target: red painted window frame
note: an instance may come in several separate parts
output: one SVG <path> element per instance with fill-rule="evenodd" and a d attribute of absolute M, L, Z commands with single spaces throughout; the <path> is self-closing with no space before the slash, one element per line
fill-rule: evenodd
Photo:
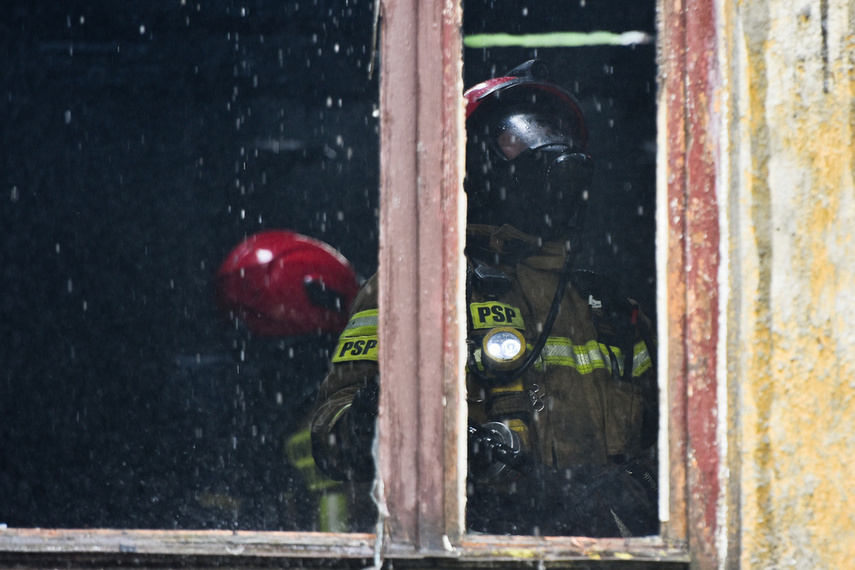
<path fill-rule="evenodd" d="M 405 567 L 407 559 L 444 558 L 449 566 L 491 561 L 578 560 L 618 563 L 625 559 L 698 563 L 699 567 L 717 567 L 720 561 L 716 546 L 720 485 L 717 440 L 717 382 L 719 229 L 716 196 L 716 141 L 710 134 L 716 81 L 717 50 L 714 0 L 660 0 L 659 47 L 660 155 L 658 237 L 666 254 L 660 261 L 665 307 L 660 307 L 661 365 L 667 422 L 667 507 L 659 537 L 627 540 L 542 537 L 471 536 L 463 532 L 464 460 L 462 377 L 462 250 L 464 209 L 461 188 L 464 131 L 462 109 L 460 8 L 458 0 L 382 0 L 380 329 L 381 403 L 378 459 L 384 515 L 378 534 L 340 534 L 195 531 L 0 529 L 0 561 L 38 567 L 49 561 L 128 561 L 157 564 L 170 560 L 192 565 L 222 558 L 247 564 L 272 557 L 338 560 L 341 567 L 383 557 Z"/>
<path fill-rule="evenodd" d="M 666 361 L 667 405 L 670 479 L 669 522 L 663 526 L 663 537 L 685 543 L 697 568 L 718 567 L 722 557 L 717 549 L 721 496 L 720 467 L 725 458 L 720 457 L 718 442 L 719 423 L 718 378 L 719 307 L 718 286 L 720 232 L 716 184 L 718 154 L 714 123 L 719 60 L 714 0 L 662 0 L 659 29 L 660 61 L 660 142 L 659 202 L 659 237 L 667 253 L 665 265 L 666 295 L 666 330 L 660 330 L 660 338 L 666 336 L 667 350 L 660 360 Z"/>
<path fill-rule="evenodd" d="M 454 413 L 460 403 L 461 364 L 459 346 L 461 322 L 459 297 L 460 219 L 460 149 L 463 138 L 460 116 L 459 22 L 442 19 L 434 3 L 434 17 L 424 21 L 426 7 L 395 1 L 396 11 L 386 23 L 386 65 L 381 93 L 385 123 L 393 132 L 402 122 L 412 127 L 408 137 L 384 130 L 382 191 L 385 216 L 381 214 L 381 268 L 389 272 L 383 282 L 389 295 L 381 300 L 381 369 L 387 386 L 385 412 L 381 414 L 381 474 L 395 485 L 386 494 L 393 515 L 387 525 L 392 551 L 440 554 L 451 546 L 459 557 L 498 556 L 510 552 L 544 558 L 589 558 L 592 552 L 619 560 L 623 554 L 633 557 L 697 561 L 704 567 L 717 567 L 720 493 L 718 439 L 718 317 L 719 221 L 716 196 L 716 141 L 712 130 L 718 59 L 714 0 L 661 0 L 659 6 L 659 100 L 660 112 L 659 239 L 663 244 L 664 322 L 659 336 L 666 336 L 661 364 L 667 422 L 667 504 L 660 537 L 627 541 L 518 537 L 472 537 L 461 533 L 460 475 L 461 416 Z M 408 217 L 397 216 L 404 188 L 409 188 Z M 418 465 L 418 480 L 395 476 Z M 417 420 L 417 435 L 401 433 L 400 428 Z M 442 15 L 458 8 L 449 1 Z M 409 5 L 413 15 L 397 18 Z M 418 29 L 418 43 L 413 42 L 413 30 Z M 399 95 L 402 89 L 418 98 Z"/>

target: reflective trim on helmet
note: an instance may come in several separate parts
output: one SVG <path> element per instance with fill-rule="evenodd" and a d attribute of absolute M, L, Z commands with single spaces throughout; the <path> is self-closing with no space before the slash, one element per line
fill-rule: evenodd
<path fill-rule="evenodd" d="M 378 309 L 371 309 L 355 313 L 350 319 L 343 332 L 341 333 L 340 338 L 360 336 L 366 336 L 377 335 L 378 314 Z"/>

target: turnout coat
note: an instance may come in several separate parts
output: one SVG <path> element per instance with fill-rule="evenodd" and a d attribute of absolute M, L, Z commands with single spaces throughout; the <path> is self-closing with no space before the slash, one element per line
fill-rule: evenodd
<path fill-rule="evenodd" d="M 555 320 L 540 356 L 522 376 L 507 384 L 493 382 L 480 364 L 481 338 L 494 327 L 510 326 L 523 334 L 529 352 L 535 345 L 552 306 L 565 258 L 565 244 L 539 244 L 536 239 L 507 226 L 470 226 L 467 231 L 467 283 L 469 358 L 467 366 L 467 399 L 470 419 L 476 423 L 501 422 L 518 434 L 523 450 L 540 469 L 537 476 L 522 473 L 480 485 L 471 477 L 468 520 L 470 529 L 488 532 L 551 532 L 556 534 L 625 535 L 655 533 L 655 454 L 658 401 L 652 326 L 635 302 L 621 295 L 615 286 L 590 272 L 571 272 Z M 314 453 L 320 467 L 334 477 L 345 479 L 370 479 L 373 473 L 369 442 L 361 442 L 345 421 L 355 394 L 376 380 L 377 368 L 377 278 L 370 278 L 355 301 L 351 317 L 333 354 L 330 371 L 320 389 L 312 427 Z M 478 267 L 491 267 L 490 279 L 482 279 Z M 532 507 L 541 514 L 531 521 Z M 577 498 L 562 500 L 568 493 Z"/>

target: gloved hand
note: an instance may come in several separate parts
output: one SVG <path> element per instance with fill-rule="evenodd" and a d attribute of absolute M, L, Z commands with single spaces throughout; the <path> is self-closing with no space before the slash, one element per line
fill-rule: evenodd
<path fill-rule="evenodd" d="M 374 478 L 375 464 L 373 452 L 373 445 L 376 428 L 376 421 L 378 413 L 379 389 L 379 378 L 375 376 L 356 392 L 351 405 L 346 414 L 347 442 L 347 453 L 349 457 L 350 471 L 348 475 L 348 480 L 361 481 L 368 481 Z"/>
<path fill-rule="evenodd" d="M 481 426 L 470 424 L 468 441 L 469 447 L 469 469 L 470 475 L 480 482 L 497 481 L 525 471 L 527 464 L 527 457 L 522 448 L 519 436 L 504 424 L 497 422 L 491 422 Z"/>
<path fill-rule="evenodd" d="M 349 431 L 353 439 L 362 442 L 367 442 L 369 449 L 374 437 L 378 412 L 379 392 L 379 378 L 375 376 L 368 381 L 365 386 L 359 389 L 354 396 L 351 406 L 347 413 Z"/>

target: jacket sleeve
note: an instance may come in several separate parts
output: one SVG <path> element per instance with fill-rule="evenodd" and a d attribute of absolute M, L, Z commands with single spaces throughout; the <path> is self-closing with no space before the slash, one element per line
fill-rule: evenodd
<path fill-rule="evenodd" d="M 353 424 L 350 411 L 356 393 L 371 382 L 375 382 L 378 374 L 377 350 L 377 280 L 376 275 L 365 283 L 354 303 L 348 325 L 342 333 L 332 355 L 329 372 L 320 387 L 311 425 L 312 452 L 316 463 L 323 472 L 333 479 L 349 481 L 370 481 L 374 474 L 374 459 L 372 453 L 373 435 L 369 437 L 351 429 Z M 364 421 L 373 421 L 373 418 L 359 418 Z"/>
<path fill-rule="evenodd" d="M 636 346 L 642 348 L 635 353 L 633 360 L 638 362 L 638 366 L 642 369 L 636 380 L 642 391 L 643 403 L 643 420 L 640 447 L 644 449 L 651 448 L 655 449 L 658 437 L 659 415 L 659 391 L 657 374 L 658 370 L 657 361 L 657 342 L 655 328 L 648 317 L 639 308 L 638 323 L 635 338 Z"/>

